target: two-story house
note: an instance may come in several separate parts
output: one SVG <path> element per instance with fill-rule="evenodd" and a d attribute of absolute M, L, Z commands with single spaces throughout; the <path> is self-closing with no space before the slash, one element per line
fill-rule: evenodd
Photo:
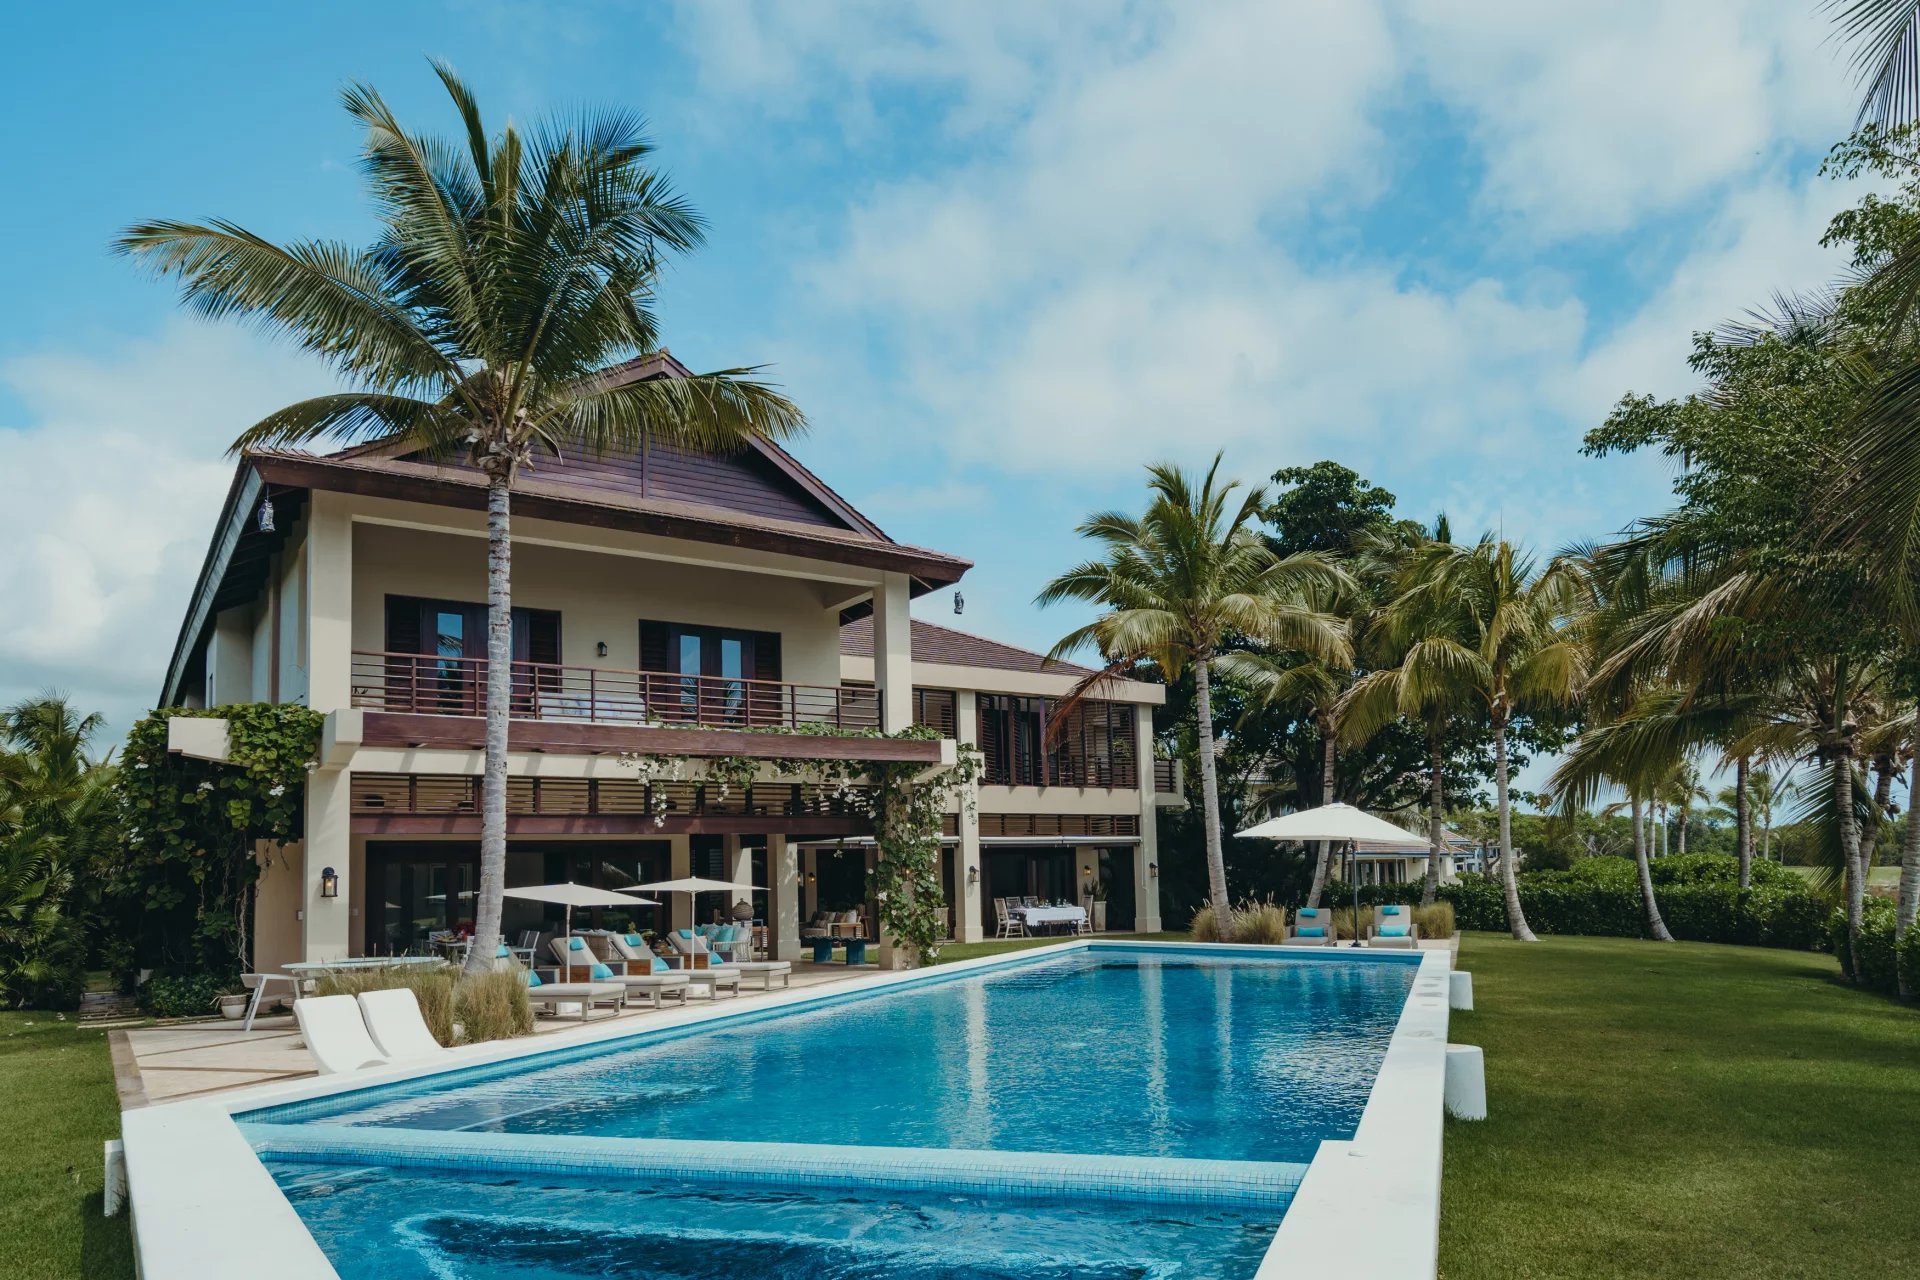
<path fill-rule="evenodd" d="M 855 806 L 802 781 L 764 781 L 740 793 L 703 785 L 697 772 L 641 776 L 625 754 L 694 757 L 765 753 L 768 729 L 831 725 L 847 731 L 784 738 L 779 754 L 858 761 L 951 761 L 957 740 L 979 744 L 987 762 L 977 798 L 951 815 L 945 873 L 955 937 L 982 937 L 995 895 L 1085 899 L 1096 882 L 1107 893 L 1109 927 L 1158 928 L 1153 810 L 1177 789 L 1150 749 L 1158 685 L 1119 683 L 1053 726 L 1048 715 L 1083 672 L 1038 655 L 909 619 L 913 598 L 960 581 L 968 561 L 896 542 L 777 445 L 758 441 L 727 457 L 652 446 L 628 456 L 545 459 L 517 482 L 513 525 L 514 679 L 508 798 L 507 886 L 572 881 L 614 889 L 691 873 L 751 884 L 773 955 L 798 955 L 801 924 L 817 908 L 862 904 L 873 853 L 870 823 Z M 264 849 L 255 920 L 256 968 L 307 958 L 406 951 L 470 918 L 477 877 L 485 665 L 484 482 L 473 467 L 376 444 L 330 454 L 254 451 L 240 460 L 169 665 L 160 705 L 207 706 L 253 701 L 305 703 L 326 718 L 320 755 L 308 778 L 304 840 L 283 850 Z M 675 896 L 667 907 L 596 911 L 601 922 L 658 927 L 734 905 Z M 218 723 L 175 721 L 175 748 L 219 759 Z M 546 907 L 508 900 L 508 933 L 551 927 Z M 919 720 L 945 731 L 940 741 L 876 738 Z M 626 367 L 634 378 L 684 373 L 664 354 Z"/>

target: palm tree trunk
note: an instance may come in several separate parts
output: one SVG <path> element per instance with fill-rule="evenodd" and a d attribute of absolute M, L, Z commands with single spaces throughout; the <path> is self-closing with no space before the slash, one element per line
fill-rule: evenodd
<path fill-rule="evenodd" d="M 1429 766 L 1430 770 L 1429 789 L 1430 818 L 1429 823 L 1430 846 L 1428 863 L 1421 896 L 1421 905 L 1432 905 L 1436 899 L 1445 842 L 1444 825 L 1444 797 L 1441 753 L 1437 735 L 1430 730 L 1428 734 Z"/>
<path fill-rule="evenodd" d="M 1637 795 L 1630 798 L 1635 835 L 1634 850 L 1637 873 L 1649 935 L 1656 941 L 1673 941 L 1660 912 L 1651 877 L 1646 830 L 1641 821 L 1642 800 Z"/>
<path fill-rule="evenodd" d="M 1517 888 L 1511 836 L 1510 785 L 1505 731 L 1507 722 L 1504 713 L 1496 712 L 1493 718 L 1493 729 L 1500 851 L 1506 914 L 1512 936 L 1515 940 L 1527 942 L 1537 941 L 1524 916 Z"/>
<path fill-rule="evenodd" d="M 1321 804 L 1327 804 L 1333 801 L 1336 744 L 1331 726 L 1323 722 L 1319 727 L 1322 738 L 1322 779 Z M 1325 885 L 1330 859 L 1331 841 L 1316 841 L 1316 862 L 1306 906 L 1317 908 Z"/>
<path fill-rule="evenodd" d="M 1845 875 L 1845 894 L 1849 955 L 1856 958 L 1853 966 L 1854 982 L 1859 983 L 1857 959 L 1860 953 L 1860 941 L 1864 910 L 1864 880 L 1860 866 L 1860 837 L 1854 800 L 1854 780 L 1850 754 L 1842 747 L 1834 762 L 1832 784 L 1840 829 Z"/>
<path fill-rule="evenodd" d="M 1194 662 L 1198 750 L 1204 807 L 1203 820 L 1206 847 L 1210 902 L 1214 910 L 1216 926 L 1222 938 L 1227 935 L 1230 918 L 1220 819 L 1219 796 L 1212 721 L 1209 658 L 1200 655 Z"/>
<path fill-rule="evenodd" d="M 1680 808 L 1677 822 L 1678 836 L 1678 852 L 1682 857 L 1687 853 L 1688 833 L 1691 807 L 1690 803 Z"/>
<path fill-rule="evenodd" d="M 1916 813 L 1916 800 L 1920 800 L 1920 711 L 1916 711 L 1909 789 L 1895 922 L 1896 948 L 1920 913 L 1920 813 Z M 1909 989 L 1902 968 L 1900 980 L 1900 995 L 1911 999 L 1915 992 Z"/>
<path fill-rule="evenodd" d="M 1736 811 L 1738 874 L 1738 889 L 1743 892 L 1750 889 L 1753 855 L 1752 825 L 1749 798 L 1749 780 L 1750 758 L 1743 754 L 1736 761 Z"/>
<path fill-rule="evenodd" d="M 510 570 L 510 470 L 489 474 L 488 501 L 488 580 L 487 677 L 480 869 L 472 938 L 464 971 L 474 974 L 492 968 L 500 939 L 506 852 L 506 783 L 508 732 L 512 687 L 512 636 Z"/>

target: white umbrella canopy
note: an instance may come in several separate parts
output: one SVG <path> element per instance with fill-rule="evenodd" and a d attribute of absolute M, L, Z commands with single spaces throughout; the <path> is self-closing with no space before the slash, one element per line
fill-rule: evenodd
<path fill-rule="evenodd" d="M 566 935 L 571 936 L 571 912 L 576 907 L 615 906 L 624 907 L 661 905 L 656 901 L 631 894 L 600 889 L 571 882 L 511 888 L 502 891 L 505 897 L 558 905 L 566 908 Z"/>
<path fill-rule="evenodd" d="M 706 892 L 749 893 L 753 891 L 753 885 L 700 877 L 685 877 L 677 879 L 639 884 L 629 889 L 627 893 L 654 892 L 675 892 L 698 893 Z"/>
<path fill-rule="evenodd" d="M 1418 839 L 1415 834 L 1357 808 L 1340 802 L 1267 820 L 1237 833 L 1242 838 L 1300 841 L 1330 840 L 1351 842 L 1360 846 L 1403 847 Z"/>

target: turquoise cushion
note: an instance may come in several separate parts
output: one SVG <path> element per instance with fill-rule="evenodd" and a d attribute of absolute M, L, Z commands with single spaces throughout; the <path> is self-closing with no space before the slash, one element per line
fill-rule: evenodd
<path fill-rule="evenodd" d="M 723 926 L 715 929 L 711 940 L 719 942 L 731 942 L 735 935 L 735 929 L 730 926 Z"/>
<path fill-rule="evenodd" d="M 676 931 L 677 935 L 683 939 L 691 940 L 693 934 L 691 930 L 682 928 Z"/>
<path fill-rule="evenodd" d="M 1309 919 L 1318 919 L 1323 913 L 1322 909 L 1310 908 L 1301 908 L 1296 913 L 1296 917 L 1303 917 Z"/>
<path fill-rule="evenodd" d="M 590 967 L 590 977 L 594 980 L 606 980 L 614 977 L 613 972 L 606 964 L 596 963 Z"/>
<path fill-rule="evenodd" d="M 644 938 L 640 935 L 635 933 L 624 934 L 624 941 L 626 945 L 632 948 L 644 948 L 645 944 Z"/>
<path fill-rule="evenodd" d="M 655 973 L 661 973 L 672 972 L 671 968 L 663 958 L 657 955 L 652 957 L 652 963 L 651 970 Z"/>
<path fill-rule="evenodd" d="M 531 988 L 542 986 L 543 982 L 537 973 L 529 969 L 524 974 L 527 986 Z"/>
<path fill-rule="evenodd" d="M 1402 924 L 1382 926 L 1378 931 L 1380 937 L 1409 937 L 1409 926 Z"/>
<path fill-rule="evenodd" d="M 495 959 L 508 958 L 510 954 L 506 944 L 501 944 L 496 947 Z"/>
<path fill-rule="evenodd" d="M 1390 905 L 1379 908 L 1381 914 L 1390 916 L 1402 914 L 1402 907 L 1395 905 Z"/>
<path fill-rule="evenodd" d="M 1316 926 L 1312 927 L 1296 927 L 1296 936 L 1319 938 L 1326 936 L 1325 927 Z"/>
<path fill-rule="evenodd" d="M 575 937 L 568 940 L 568 951 L 579 951 L 587 949 L 583 939 Z"/>

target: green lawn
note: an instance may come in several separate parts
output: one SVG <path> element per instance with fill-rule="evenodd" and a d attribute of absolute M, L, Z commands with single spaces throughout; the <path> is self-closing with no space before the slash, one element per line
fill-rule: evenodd
<path fill-rule="evenodd" d="M 1475 975 L 1478 1010 L 1454 1015 L 1452 1038 L 1486 1047 L 1491 1118 L 1479 1124 L 1448 1122 L 1441 1244 L 1442 1274 L 1452 1280 L 1498 1277 L 1883 1277 L 1914 1272 L 1920 1242 L 1920 1011 L 1841 987 L 1829 956 L 1708 945 L 1549 938 L 1529 948 L 1492 935 L 1468 935 L 1461 960 Z M 100 1218 L 100 1143 L 118 1130 L 106 1036 L 39 1014 L 0 1014 L 0 1090 L 13 1148 L 0 1164 L 0 1280 L 126 1280 L 133 1274 L 125 1221 Z M 949 946 L 944 961 L 1046 944 L 1048 938 Z"/>
<path fill-rule="evenodd" d="M 1870 888 L 1890 894 L 1897 890 L 1901 869 L 1898 865 L 1877 865 L 1869 869 L 1868 884 Z M 1811 867 L 1797 866 L 1788 866 L 1786 870 L 1810 878 L 1816 870 Z"/>
<path fill-rule="evenodd" d="M 101 1217 L 102 1143 L 118 1134 L 118 1107 L 105 1032 L 81 1028 L 48 1014 L 0 1012 L 0 1087 L 8 1150 L 0 1162 L 0 1276 L 7 1280 L 127 1280 L 134 1274 L 126 1215 L 110 1220 Z"/>
<path fill-rule="evenodd" d="M 1843 988 L 1830 956 L 1725 946 L 1566 938 L 1525 946 L 1494 935 L 1468 935 L 1460 963 L 1474 973 L 1477 1010 L 1454 1015 L 1451 1038 L 1486 1050 L 1490 1119 L 1477 1124 L 1447 1122 L 1440 1262 L 1446 1277 L 1884 1277 L 1920 1273 L 1920 1011 Z"/>

